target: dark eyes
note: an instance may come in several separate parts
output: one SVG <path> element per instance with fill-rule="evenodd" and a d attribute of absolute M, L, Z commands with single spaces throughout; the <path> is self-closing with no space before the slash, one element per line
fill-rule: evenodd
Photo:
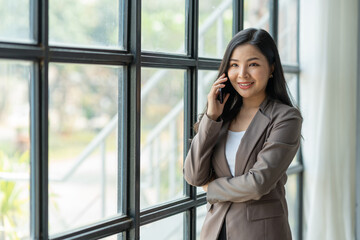
<path fill-rule="evenodd" d="M 260 65 L 256 63 L 252 63 L 248 65 L 251 67 L 256 66 L 258 66 Z M 232 64 L 230 64 L 230 67 L 236 67 L 239 65 L 235 63 Z"/>

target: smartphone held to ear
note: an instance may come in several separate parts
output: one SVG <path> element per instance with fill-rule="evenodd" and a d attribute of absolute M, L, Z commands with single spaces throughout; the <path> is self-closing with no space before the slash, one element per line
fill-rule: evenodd
<path fill-rule="evenodd" d="M 225 87 L 221 88 L 219 88 L 219 94 L 217 98 L 221 104 L 223 103 L 226 95 L 226 93 L 230 92 L 231 84 L 229 79 L 227 75 L 227 73 L 225 73 L 226 78 L 227 76 L 227 81 L 225 83 Z"/>

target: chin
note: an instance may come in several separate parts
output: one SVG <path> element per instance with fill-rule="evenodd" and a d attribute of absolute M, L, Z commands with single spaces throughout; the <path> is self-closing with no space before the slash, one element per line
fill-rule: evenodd
<path fill-rule="evenodd" d="M 252 96 L 252 95 L 246 92 L 241 91 L 237 91 L 239 95 L 243 98 L 247 98 Z"/>

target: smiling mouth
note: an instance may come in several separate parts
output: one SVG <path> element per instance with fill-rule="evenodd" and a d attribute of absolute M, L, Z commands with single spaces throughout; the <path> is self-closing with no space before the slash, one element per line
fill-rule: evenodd
<path fill-rule="evenodd" d="M 254 83 L 255 82 L 248 82 L 244 83 L 238 83 L 239 87 L 242 89 L 246 89 L 251 87 Z"/>
<path fill-rule="evenodd" d="M 252 82 L 250 83 L 239 83 L 240 86 L 248 86 L 254 83 Z"/>

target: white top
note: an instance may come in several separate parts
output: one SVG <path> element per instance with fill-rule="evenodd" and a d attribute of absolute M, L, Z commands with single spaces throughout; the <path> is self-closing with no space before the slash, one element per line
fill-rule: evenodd
<path fill-rule="evenodd" d="M 235 176 L 235 169 L 236 155 L 238 148 L 245 133 L 245 131 L 237 132 L 232 131 L 228 130 L 225 153 L 228 164 L 232 175 Z"/>

